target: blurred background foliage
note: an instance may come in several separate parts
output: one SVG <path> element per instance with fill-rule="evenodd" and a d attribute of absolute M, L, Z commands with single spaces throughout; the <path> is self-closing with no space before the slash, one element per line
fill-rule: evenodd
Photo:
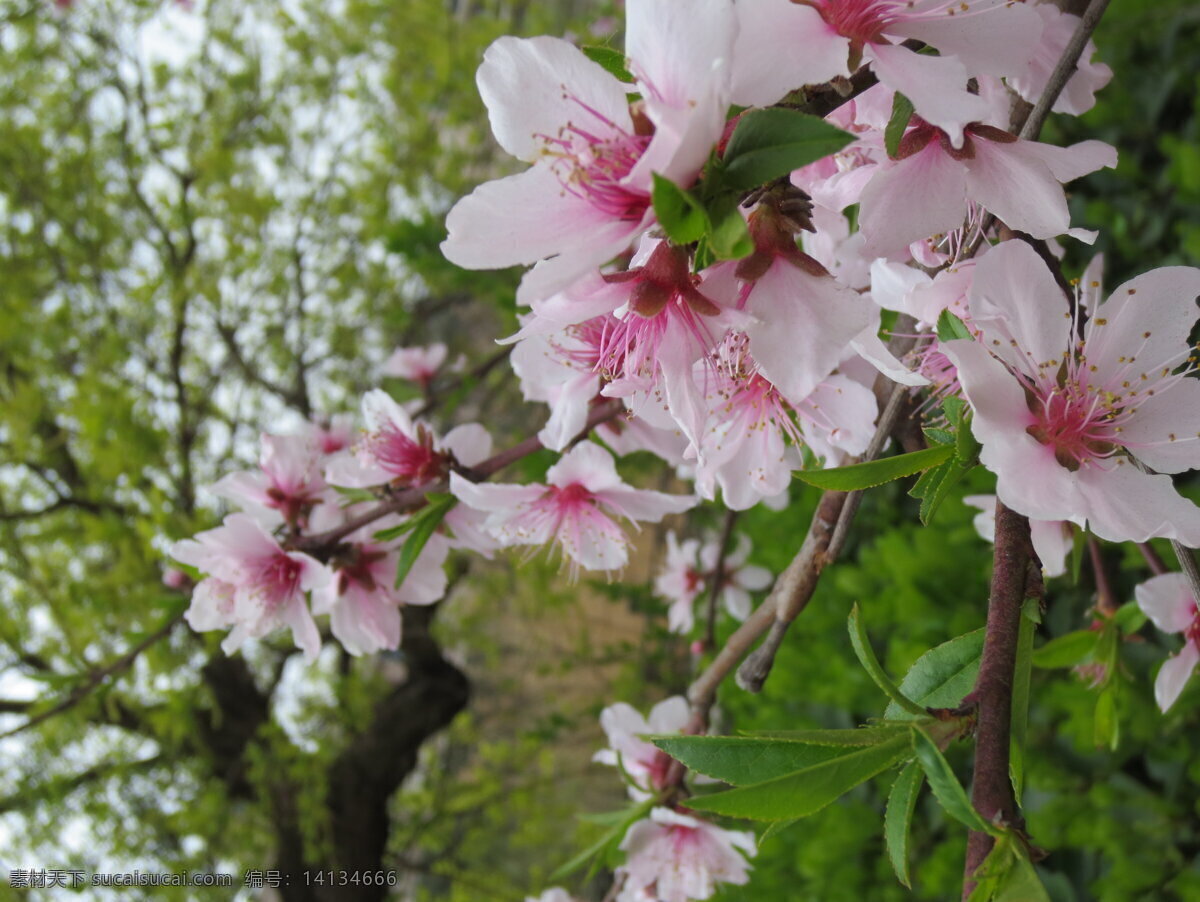
<path fill-rule="evenodd" d="M 493 145 L 472 76 L 484 47 L 499 34 L 571 33 L 583 43 L 601 43 L 617 29 L 614 4 L 581 0 L 352 0 L 241 4 L 79 0 L 64 10 L 45 0 L 0 0 L 0 718 L 1 742 L 0 841 L 3 868 L 241 872 L 291 861 L 334 867 L 347 814 L 341 779 L 357 754 L 377 764 L 420 752 L 387 791 L 381 866 L 399 873 L 398 897 L 417 900 L 523 900 L 596 832 L 576 815 L 620 807 L 624 793 L 614 772 L 589 762 L 603 741 L 595 720 L 602 706 L 623 699 L 641 710 L 685 688 L 695 666 L 687 637 L 671 637 L 649 583 L 663 554 L 664 530 L 644 530 L 638 556 L 620 584 L 569 583 L 552 560 L 453 560 L 453 587 L 424 646 L 357 660 L 331 646 L 307 669 L 282 637 L 225 659 L 216 635 L 196 635 L 178 620 L 185 600 L 160 584 L 167 542 L 214 525 L 224 511 L 203 486 L 255 458 L 258 432 L 294 430 L 305 419 L 353 411 L 392 347 L 442 341 L 466 357 L 467 376 L 435 385 L 439 426 L 483 418 L 502 443 L 538 427 L 543 410 L 525 405 L 492 340 L 512 330 L 514 273 L 463 273 L 440 259 L 441 219 L 456 196 L 511 166 Z M 1030 835 L 1051 854 L 1040 867 L 1056 902 L 1200 899 L 1200 691 L 1192 687 L 1165 718 L 1153 706 L 1151 679 L 1173 642 L 1147 628 L 1121 648 L 1116 749 L 1095 746 L 1096 691 L 1069 670 L 1034 671 L 1027 800 Z M 725 731 L 853 725 L 882 714 L 883 701 L 851 656 L 844 619 L 858 600 L 883 664 L 898 677 L 925 649 L 983 624 L 990 556 L 960 495 L 990 488 L 980 470 L 924 529 L 901 485 L 870 492 L 847 550 L 794 628 L 762 695 L 724 689 L 718 716 Z M 1114 0 L 1095 39 L 1117 76 L 1080 120 L 1053 119 L 1045 136 L 1059 144 L 1096 137 L 1119 147 L 1121 164 L 1071 186 L 1075 224 L 1099 230 L 1108 284 L 1165 263 L 1200 264 L 1200 10 L 1186 0 Z M 883 854 L 880 819 L 887 775 L 764 843 L 749 887 L 724 889 L 722 900 L 937 900 L 957 897 L 964 840 L 927 797 L 918 808 L 913 892 L 897 885 Z M 390 747 L 391 702 L 422 673 L 423 661 L 444 662 L 470 679 L 471 700 L 448 727 Z M 787 512 L 751 511 L 737 521 L 754 543 L 753 560 L 779 572 L 798 547 L 816 498 L 799 486 Z M 1079 576 L 1050 581 L 1043 639 L 1088 626 L 1096 580 L 1086 560 Z M 1121 602 L 1149 572 L 1135 550 L 1103 547 L 1104 565 Z M 667 487 L 673 477 L 637 456 L 622 467 L 644 486 Z M 673 525 L 693 536 L 720 530 L 721 514 L 710 508 Z M 1068 246 L 1069 274 L 1079 274 L 1092 251 Z M 598 900 L 607 886 L 603 875 L 574 891 Z M 523 477 L 537 477 L 551 456 L 523 461 Z M 154 889 L 145 899 L 191 898 L 194 891 Z M 950 752 L 965 775 L 967 748 Z"/>

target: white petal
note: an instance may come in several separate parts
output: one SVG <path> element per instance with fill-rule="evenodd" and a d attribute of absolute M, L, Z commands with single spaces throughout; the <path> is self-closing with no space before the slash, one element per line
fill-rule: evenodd
<path fill-rule="evenodd" d="M 816 9 L 808 6 L 781 3 L 776 0 L 740 0 L 737 4 L 739 31 L 734 57 L 732 102 L 746 106 L 767 106 L 778 101 L 791 91 L 805 85 L 823 83 L 837 75 L 848 76 L 849 39 L 840 35 L 827 24 Z"/>
<path fill-rule="evenodd" d="M 1135 587 L 1135 597 L 1138 605 L 1159 630 L 1169 633 L 1181 633 L 1189 627 L 1197 614 L 1196 601 L 1192 594 L 1187 577 L 1181 571 L 1157 575 Z"/>
<path fill-rule="evenodd" d="M 1160 709 L 1165 713 L 1178 699 L 1200 659 L 1200 652 L 1195 643 L 1189 641 L 1178 654 L 1168 659 L 1161 667 L 1155 682 L 1155 697 Z"/>

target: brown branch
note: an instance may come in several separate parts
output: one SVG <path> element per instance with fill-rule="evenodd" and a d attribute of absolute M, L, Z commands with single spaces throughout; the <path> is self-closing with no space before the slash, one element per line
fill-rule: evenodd
<path fill-rule="evenodd" d="M 979 673 L 973 691 L 965 701 L 974 701 L 978 709 L 973 781 L 971 801 L 983 818 L 1020 828 L 1020 816 L 1010 775 L 1010 741 L 1012 696 L 1020 623 L 1032 558 L 1029 523 L 1026 519 L 997 501 L 993 569 L 984 644 Z M 970 831 L 968 839 L 962 899 L 966 899 L 975 886 L 973 875 L 993 846 L 994 839 L 987 833 Z"/>
<path fill-rule="evenodd" d="M 738 517 L 738 511 L 731 510 L 726 513 L 724 526 L 718 545 L 718 553 L 706 606 L 706 630 L 704 640 L 704 648 L 709 649 L 715 646 L 715 625 L 717 609 L 717 602 L 727 575 L 726 558 L 729 553 L 733 529 Z"/>
<path fill-rule="evenodd" d="M 109 678 L 128 669 L 142 652 L 168 635 L 183 618 L 184 614 L 182 610 L 157 629 L 125 653 L 104 666 L 90 672 L 81 684 L 72 689 L 65 697 L 50 708 L 32 717 L 24 723 L 0 735 L 0 740 L 26 731 L 55 716 L 77 705 Z"/>

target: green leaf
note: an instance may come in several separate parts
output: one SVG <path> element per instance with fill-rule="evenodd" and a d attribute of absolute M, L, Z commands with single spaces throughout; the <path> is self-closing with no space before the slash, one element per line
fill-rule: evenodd
<path fill-rule="evenodd" d="M 784 820 L 805 817 L 820 810 L 851 789 L 911 755 L 911 735 L 907 731 L 889 741 L 862 749 L 769 781 L 709 795 L 692 798 L 687 803 L 689 808 L 757 820 Z"/>
<path fill-rule="evenodd" d="M 886 674 L 875 655 L 860 616 L 858 604 L 855 602 L 848 620 L 849 633 L 853 649 L 857 658 L 876 684 L 899 708 L 919 717 L 929 717 L 928 713 L 923 708 L 906 697 Z"/>
<path fill-rule="evenodd" d="M 1050 898 L 1040 880 L 1026 850 L 1017 839 L 1010 834 L 1004 834 L 999 837 L 988 855 L 972 875 L 977 883 L 967 902 L 1050 902 Z"/>
<path fill-rule="evenodd" d="M 847 729 L 776 731 L 758 731 L 746 735 L 758 738 L 776 738 L 817 745 L 848 746 L 863 746 L 877 744 L 892 738 L 908 728 L 902 725 L 882 725 Z"/>
<path fill-rule="evenodd" d="M 398 588 L 411 570 L 421 552 L 446 515 L 458 501 L 453 495 L 447 494 L 430 493 L 426 496 L 429 503 L 412 518 L 410 535 L 401 548 L 398 557 L 397 570 L 394 585 Z"/>
<path fill-rule="evenodd" d="M 937 337 L 940 342 L 962 339 L 972 339 L 972 335 L 963 321 L 947 309 L 942 311 L 937 321 L 936 328 Z"/>
<path fill-rule="evenodd" d="M 1019 627 L 1013 683 L 1011 711 L 1010 754 L 1010 776 L 1013 784 L 1015 797 L 1019 804 L 1023 794 L 1024 780 L 1024 765 L 1027 733 L 1033 645 L 1036 628 L 1041 619 L 1039 599 L 1029 598 L 1024 603 Z"/>
<path fill-rule="evenodd" d="M 889 157 L 896 158 L 901 140 L 907 128 L 914 110 L 914 106 L 908 98 L 897 91 L 894 95 L 891 115 L 885 130 L 885 148 Z"/>
<path fill-rule="evenodd" d="M 737 786 L 757 784 L 826 762 L 850 752 L 854 747 L 809 744 L 790 740 L 741 737 L 670 736 L 652 738 L 652 743 L 692 770 Z"/>
<path fill-rule="evenodd" d="M 770 821 L 762 833 L 758 840 L 760 846 L 770 838 L 778 834 L 796 824 L 799 819 Z"/>
<path fill-rule="evenodd" d="M 624 53 L 611 47 L 602 45 L 585 45 L 579 48 L 588 58 L 597 63 L 620 81 L 624 83 L 632 83 L 636 80 L 626 67 L 626 58 Z"/>
<path fill-rule="evenodd" d="M 708 227 L 708 217 L 702 205 L 692 194 L 658 173 L 653 173 L 652 202 L 657 220 L 670 240 L 676 244 L 685 245 L 697 241 L 704 235 Z"/>
<path fill-rule="evenodd" d="M 594 842 L 555 870 L 549 877 L 549 882 L 557 882 L 577 871 L 593 859 L 599 864 L 609 850 L 617 846 L 630 826 L 648 814 L 657 800 L 650 798 L 622 812 L 623 817 L 609 822 L 613 825 Z M 604 817 L 610 818 L 615 812 L 605 813 Z"/>
<path fill-rule="evenodd" d="M 1147 617 L 1136 602 L 1127 602 L 1119 608 L 1112 618 L 1123 634 L 1127 635 L 1137 632 L 1147 622 Z"/>
<path fill-rule="evenodd" d="M 1032 652 L 1032 664 L 1039 668 L 1048 669 L 1072 667 L 1082 662 L 1095 652 L 1100 636 L 1099 631 L 1087 630 L 1078 630 L 1051 640 Z"/>
<path fill-rule="evenodd" d="M 707 236 L 706 249 L 718 260 L 740 259 L 750 254 L 754 249 L 754 244 L 736 198 L 726 196 L 709 207 L 708 214 L 711 225 Z"/>
<path fill-rule="evenodd" d="M 915 761 L 907 763 L 890 790 L 885 810 L 884 833 L 888 856 L 898 879 L 906 887 L 911 888 L 908 861 L 908 847 L 911 824 L 918 796 L 924 777 L 920 766 Z"/>
<path fill-rule="evenodd" d="M 867 462 L 832 469 L 797 471 L 796 476 L 804 482 L 825 490 L 850 491 L 869 488 L 914 474 L 946 462 L 954 456 L 955 450 L 953 445 L 938 445 L 923 450 Z"/>
<path fill-rule="evenodd" d="M 921 707 L 921 716 L 928 716 L 925 708 L 950 708 L 958 706 L 973 687 L 977 677 L 984 639 L 984 630 L 981 628 L 943 643 L 926 652 L 913 664 L 899 685 L 899 691 Z M 884 718 L 888 720 L 911 720 L 913 715 L 893 702 L 885 709 Z"/>
<path fill-rule="evenodd" d="M 997 835 L 999 829 L 986 822 L 972 806 L 965 791 L 942 754 L 933 741 L 921 728 L 917 727 L 913 729 L 913 745 L 917 760 L 920 764 L 935 796 L 946 812 L 972 830 Z"/>
<path fill-rule="evenodd" d="M 910 496 L 921 500 L 919 518 L 923 525 L 928 525 L 935 513 L 954 488 L 969 472 L 971 468 L 961 466 L 958 459 L 951 459 L 938 466 L 925 471 L 909 491 Z"/>
<path fill-rule="evenodd" d="M 740 118 L 725 149 L 719 179 L 724 186 L 741 191 L 750 190 L 771 182 L 817 160 L 837 152 L 853 140 L 853 136 L 815 116 L 788 109 L 772 108 L 750 111 Z"/>

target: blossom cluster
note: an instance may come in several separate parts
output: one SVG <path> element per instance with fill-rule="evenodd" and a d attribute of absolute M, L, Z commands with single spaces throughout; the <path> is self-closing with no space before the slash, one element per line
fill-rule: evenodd
<path fill-rule="evenodd" d="M 1116 149 L 1095 140 L 1059 148 L 1014 134 L 1014 98 L 1038 99 L 1079 20 L 1048 3 L 924 0 L 628 0 L 623 54 L 592 54 L 563 39 L 501 37 L 487 51 L 476 76 L 497 143 L 529 168 L 478 187 L 449 211 L 443 252 L 450 261 L 472 270 L 528 265 L 515 295 L 521 311 L 511 360 L 526 399 L 550 407 L 539 440 L 562 455 L 541 484 L 490 483 L 491 438 L 477 423 L 441 435 L 380 389 L 366 394 L 361 432 L 264 436 L 260 469 L 227 476 L 213 490 L 242 507 L 220 527 L 175 545 L 173 555 L 207 575 L 195 589 L 189 620 L 196 629 L 230 629 L 226 649 L 285 625 L 309 656 L 321 645 L 312 612 L 328 612 L 333 635 L 356 654 L 397 646 L 403 605 L 432 603 L 446 591 L 442 563 L 452 547 L 488 555 L 505 546 L 556 546 L 573 569 L 614 572 L 629 560 L 629 539 L 619 521 L 653 522 L 718 498 L 730 511 L 784 503 L 795 470 L 852 464 L 871 444 L 888 380 L 908 387 L 925 411 L 954 396 L 965 401 L 981 464 L 996 476 L 996 495 L 971 497 L 985 538 L 997 502 L 1032 519 L 1034 544 L 1048 575 L 1061 574 L 1074 527 L 1117 542 L 1167 538 L 1200 547 L 1200 509 L 1175 491 L 1171 476 L 1200 466 L 1200 397 L 1189 339 L 1200 294 L 1200 269 L 1167 266 L 1135 277 L 1103 299 L 1098 272 L 1090 268 L 1076 291 L 1064 291 L 1055 255 L 1060 238 L 1091 242 L 1095 234 L 1072 226 L 1063 184 L 1117 163 Z M 606 709 L 603 721 L 614 747 L 600 759 L 622 766 L 636 798 L 662 801 L 624 836 L 621 901 L 708 899 L 716 881 L 745 882 L 749 839 L 695 818 L 670 792 L 662 753 L 636 736 L 680 729 L 675 702 L 643 721 L 628 705 Z M 675 631 L 692 630 L 696 598 L 708 591 L 740 619 L 771 576 L 748 562 L 749 544 L 680 540 L 671 531 L 657 587 Z M 786 113 L 832 95 L 840 100 L 826 118 L 841 147 L 744 186 L 736 172 L 758 164 L 738 155 L 764 108 Z M 1151 582 L 1137 596 L 1157 625 L 1188 640 L 1159 676 L 1159 705 L 1171 705 L 1200 657 L 1194 600 L 1179 585 Z M 694 494 L 636 489 L 620 479 L 614 456 L 649 450 L 692 484 Z M 1089 46 L 1052 109 L 1079 115 L 1111 75 Z M 449 352 L 439 346 L 393 355 L 386 372 L 429 390 Z M 898 358 L 883 340 L 885 319 L 906 323 L 917 348 Z M 401 547 L 420 551 L 394 584 Z"/>

